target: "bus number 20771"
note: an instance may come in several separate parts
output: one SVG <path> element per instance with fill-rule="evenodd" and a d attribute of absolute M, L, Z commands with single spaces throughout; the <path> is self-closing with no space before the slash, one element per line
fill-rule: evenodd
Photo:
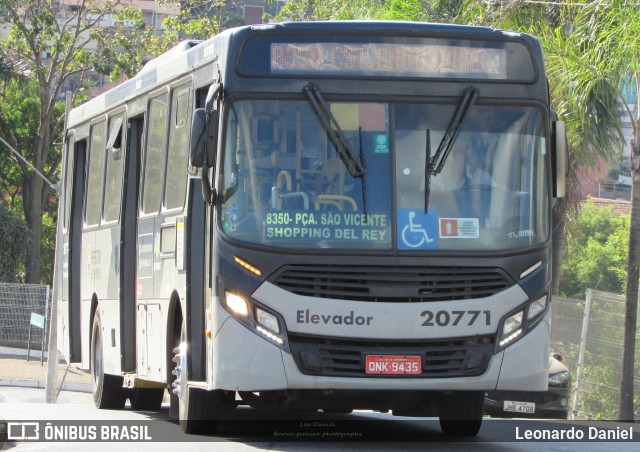
<path fill-rule="evenodd" d="M 449 326 L 457 326 L 461 321 L 468 326 L 472 326 L 478 322 L 482 322 L 484 319 L 484 325 L 489 326 L 491 323 L 490 314 L 490 310 L 479 311 L 481 310 L 455 310 L 450 312 L 446 310 L 442 310 L 435 312 L 428 310 L 421 312 L 421 316 L 426 318 L 422 325 L 423 326 L 438 326 L 442 327 Z"/>

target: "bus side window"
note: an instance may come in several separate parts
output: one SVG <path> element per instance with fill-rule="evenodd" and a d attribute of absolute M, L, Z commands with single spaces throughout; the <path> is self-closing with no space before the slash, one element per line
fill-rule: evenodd
<path fill-rule="evenodd" d="M 88 168 L 87 192 L 85 206 L 85 226 L 99 225 L 102 207 L 103 193 L 103 179 L 105 159 L 106 125 L 106 121 L 102 121 L 92 126 L 91 131 Z"/>
<path fill-rule="evenodd" d="M 124 115 L 121 114 L 110 119 L 110 126 L 109 137 L 106 148 L 106 162 L 105 193 L 109 194 L 105 196 L 103 217 L 105 222 L 115 221 L 119 219 L 120 213 L 122 188 L 123 182 L 124 162 L 122 144 L 122 135 Z"/>
<path fill-rule="evenodd" d="M 174 91 L 172 97 L 170 130 L 169 131 L 169 142 L 164 206 L 167 210 L 183 207 L 185 199 L 188 175 L 187 169 L 189 154 L 189 139 L 191 115 L 189 114 L 191 110 L 190 105 L 190 89 L 188 88 L 179 88 Z"/>
<path fill-rule="evenodd" d="M 165 149 L 166 145 L 168 105 L 167 95 L 164 95 L 151 99 L 149 107 L 149 123 L 147 135 L 146 153 L 144 169 L 142 209 L 144 214 L 157 213 L 160 208 L 162 192 L 165 161 L 166 154 Z"/>

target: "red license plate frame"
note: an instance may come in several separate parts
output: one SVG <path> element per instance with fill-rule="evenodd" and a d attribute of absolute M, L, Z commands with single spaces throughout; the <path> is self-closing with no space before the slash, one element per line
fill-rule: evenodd
<path fill-rule="evenodd" d="M 422 372 L 422 357 L 413 355 L 367 355 L 365 361 L 365 372 L 369 375 L 420 375 Z"/>

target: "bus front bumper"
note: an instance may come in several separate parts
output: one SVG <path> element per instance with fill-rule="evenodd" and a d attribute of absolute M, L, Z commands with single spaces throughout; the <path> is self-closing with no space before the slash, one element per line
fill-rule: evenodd
<path fill-rule="evenodd" d="M 469 391 L 514 390 L 543 391 L 547 390 L 549 332 L 548 315 L 525 336 L 506 349 L 490 357 L 484 372 L 480 375 L 470 377 L 462 376 L 456 378 L 399 376 L 393 377 L 370 376 L 358 377 L 311 375 L 301 372 L 292 354 L 252 332 L 233 318 L 227 316 L 212 341 L 208 357 L 210 369 L 208 381 L 209 388 L 236 391 L 262 391 L 295 389 L 374 390 Z"/>

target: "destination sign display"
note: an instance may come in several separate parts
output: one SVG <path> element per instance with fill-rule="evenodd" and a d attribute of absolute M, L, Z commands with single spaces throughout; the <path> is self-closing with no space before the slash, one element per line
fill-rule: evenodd
<path fill-rule="evenodd" d="M 507 79 L 506 52 L 505 48 L 455 45 L 392 43 L 388 42 L 372 43 L 319 42 L 307 43 L 274 42 L 271 46 L 271 72 L 275 74 L 332 73 L 345 75 L 423 77 L 436 78 L 444 77 L 488 79 Z"/>
<path fill-rule="evenodd" d="M 452 33 L 448 36 L 396 36 L 375 34 L 343 35 L 316 32 L 301 34 L 263 34 L 249 36 L 243 44 L 236 65 L 237 72 L 243 76 L 280 77 L 306 77 L 355 78 L 366 77 L 377 78 L 469 80 L 522 82 L 531 83 L 538 79 L 540 70 L 534 62 L 530 47 L 518 36 L 495 35 L 489 36 L 485 33 L 462 37 Z"/>
<path fill-rule="evenodd" d="M 284 212 L 268 212 L 265 217 L 265 239 L 270 240 L 285 240 L 368 241 L 390 243 L 390 233 L 391 223 L 387 215 L 374 213 L 366 214 L 351 212 L 321 212 L 295 211 L 286 211 Z"/>

